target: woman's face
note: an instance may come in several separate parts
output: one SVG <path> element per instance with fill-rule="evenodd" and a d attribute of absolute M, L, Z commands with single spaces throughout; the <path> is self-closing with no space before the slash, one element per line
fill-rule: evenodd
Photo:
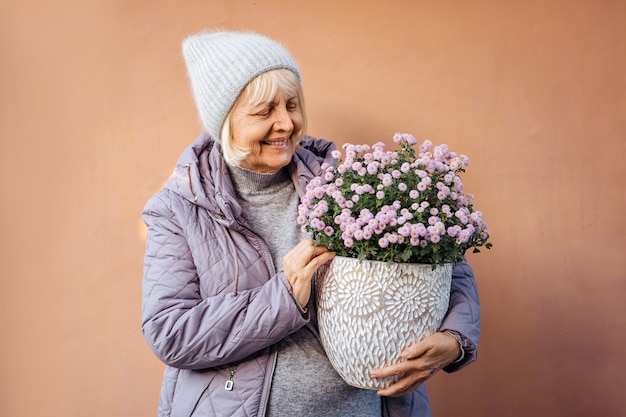
<path fill-rule="evenodd" d="M 231 115 L 231 135 L 235 145 L 244 150 L 250 150 L 248 156 L 238 164 L 243 168 L 264 173 L 274 172 L 290 163 L 296 147 L 296 133 L 302 129 L 303 121 L 298 95 L 289 95 L 283 90 L 279 88 L 274 97 L 267 102 L 259 104 L 252 104 L 247 94 L 243 94 L 233 108 Z"/>

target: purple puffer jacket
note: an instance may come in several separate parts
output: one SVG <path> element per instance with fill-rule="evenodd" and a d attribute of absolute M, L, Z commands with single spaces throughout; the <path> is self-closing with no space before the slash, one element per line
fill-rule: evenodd
<path fill-rule="evenodd" d="M 305 325 L 309 319 L 300 314 L 283 271 L 275 271 L 268 249 L 263 240 L 245 226 L 232 184 L 217 144 L 204 133 L 182 154 L 166 186 L 148 201 L 144 209 L 143 218 L 148 227 L 148 239 L 144 263 L 142 329 L 146 340 L 157 357 L 166 364 L 159 407 L 159 417 L 219 416 L 263 417 L 265 411 L 276 358 L 275 344 Z M 479 329 L 478 299 L 473 275 L 466 263 L 456 268 L 453 278 L 450 309 L 442 327 L 462 333 L 466 357 L 446 370 L 453 371 L 475 360 Z M 332 163 L 331 153 L 336 147 L 330 142 L 307 137 L 288 168 L 297 190 L 302 195 L 307 182 L 320 173 L 323 162 Z M 397 398 L 386 398 L 383 414 L 393 416 L 430 415 L 426 390 L 421 387 L 413 393 Z M 225 390 L 225 383 L 231 376 L 235 387 L 232 391 Z"/>

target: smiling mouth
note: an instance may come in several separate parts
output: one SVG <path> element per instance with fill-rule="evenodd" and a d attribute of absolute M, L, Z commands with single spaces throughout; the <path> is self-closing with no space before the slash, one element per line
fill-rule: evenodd
<path fill-rule="evenodd" d="M 272 146 L 283 146 L 287 144 L 288 140 L 289 139 L 282 139 L 280 140 L 267 140 L 261 141 L 261 143 Z"/>

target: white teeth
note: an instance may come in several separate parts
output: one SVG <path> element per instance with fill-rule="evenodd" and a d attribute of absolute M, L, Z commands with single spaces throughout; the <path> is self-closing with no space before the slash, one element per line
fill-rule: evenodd
<path fill-rule="evenodd" d="M 287 140 L 281 140 L 279 141 L 264 141 L 264 143 L 265 143 L 272 146 L 279 146 L 283 145 L 287 143 Z"/>

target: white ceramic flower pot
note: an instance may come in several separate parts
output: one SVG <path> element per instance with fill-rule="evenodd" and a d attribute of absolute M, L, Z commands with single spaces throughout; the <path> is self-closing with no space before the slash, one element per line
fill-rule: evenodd
<path fill-rule="evenodd" d="M 334 368 L 349 385 L 367 389 L 381 389 L 396 381 L 399 377 L 370 378 L 370 371 L 402 361 L 400 353 L 406 347 L 437 331 L 448 308 L 452 268 L 451 263 L 432 270 L 432 265 L 418 264 L 388 264 L 376 261 L 365 261 L 337 256 L 331 262 L 320 269 L 316 282 L 319 332 L 323 346 Z"/>

